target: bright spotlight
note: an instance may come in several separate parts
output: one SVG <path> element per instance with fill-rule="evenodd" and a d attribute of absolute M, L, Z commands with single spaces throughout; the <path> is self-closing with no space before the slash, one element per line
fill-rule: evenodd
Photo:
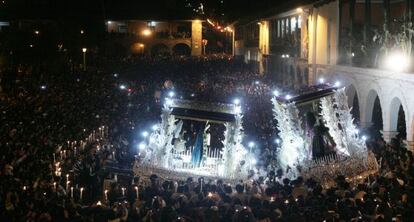
<path fill-rule="evenodd" d="M 285 58 L 285 55 L 284 54 L 280 57 Z"/>
<path fill-rule="evenodd" d="M 125 90 L 126 88 L 126 86 L 122 84 L 123 85 L 121 85 L 118 87 L 122 90 Z"/>
<path fill-rule="evenodd" d="M 251 141 L 251 142 L 248 143 L 248 145 L 251 149 L 252 148 L 255 146 L 255 143 Z"/>
<path fill-rule="evenodd" d="M 175 96 L 175 93 L 172 91 L 171 90 L 168 94 L 168 96 L 172 98 L 173 97 Z"/>
<path fill-rule="evenodd" d="M 235 105 L 239 105 L 240 103 L 240 99 L 236 98 L 236 100 L 235 98 L 233 102 Z"/>
<path fill-rule="evenodd" d="M 320 84 L 324 84 L 325 83 L 325 79 L 323 78 L 319 78 L 319 82 Z"/>
<path fill-rule="evenodd" d="M 252 165 L 256 165 L 257 164 L 257 160 L 253 158 L 251 162 Z"/>
<path fill-rule="evenodd" d="M 151 127 L 153 131 L 157 130 L 158 129 L 158 125 L 156 124 L 155 124 Z"/>
<path fill-rule="evenodd" d="M 340 87 L 341 86 L 341 82 L 340 81 L 336 81 L 334 85 L 336 87 Z"/>
<path fill-rule="evenodd" d="M 393 53 L 388 56 L 385 62 L 387 68 L 391 70 L 399 72 L 404 71 L 409 67 L 409 59 L 401 53 Z"/>
<path fill-rule="evenodd" d="M 288 94 L 288 95 L 285 96 L 286 101 L 287 100 L 289 100 L 293 97 L 292 96 Z"/>
<path fill-rule="evenodd" d="M 146 29 L 142 31 L 142 35 L 146 36 L 150 36 L 152 33 L 150 29 Z"/>
<path fill-rule="evenodd" d="M 148 137 L 149 133 L 147 131 L 143 131 L 141 135 L 145 138 Z"/>
<path fill-rule="evenodd" d="M 280 144 L 281 140 L 280 142 L 280 139 L 276 138 L 278 139 L 275 139 L 275 143 L 278 144 Z"/>
<path fill-rule="evenodd" d="M 274 90 L 273 92 L 274 96 L 279 96 L 280 94 L 278 90 Z"/>
<path fill-rule="evenodd" d="M 144 142 L 140 142 L 142 143 L 139 143 L 138 147 L 140 150 L 144 150 L 146 148 L 146 144 Z"/>

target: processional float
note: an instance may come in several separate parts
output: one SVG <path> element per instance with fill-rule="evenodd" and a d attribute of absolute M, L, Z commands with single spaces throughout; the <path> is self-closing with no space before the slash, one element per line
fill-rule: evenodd
<path fill-rule="evenodd" d="M 281 140 L 280 146 L 277 152 L 278 166 L 285 170 L 290 177 L 301 176 L 305 178 L 311 178 L 328 185 L 339 175 L 343 175 L 350 180 L 359 179 L 363 179 L 368 175 L 378 171 L 378 164 L 373 154 L 367 150 L 364 140 L 353 122 L 351 111 L 348 105 L 348 101 L 345 88 L 326 84 L 322 84 L 306 88 L 296 95 L 282 95 L 276 92 L 272 100 L 274 117 L 277 121 L 277 127 L 279 131 L 279 136 Z M 313 111 L 316 121 L 303 120 L 308 116 L 312 116 Z M 312 152 L 323 153 L 322 155 L 317 155 Z M 329 150 L 322 152 L 324 148 Z M 322 132 L 324 128 L 326 133 Z"/>
<path fill-rule="evenodd" d="M 246 177 L 249 170 L 253 169 L 255 163 L 253 154 L 247 151 L 242 142 L 244 135 L 242 123 L 243 116 L 240 104 L 207 103 L 195 101 L 166 98 L 162 111 L 161 118 L 161 122 L 155 131 L 149 136 L 148 143 L 144 151 L 140 152 L 141 159 L 134 169 L 136 175 L 144 176 L 154 174 L 164 178 L 184 180 L 192 176 L 201 176 L 211 178 L 221 178 L 230 180 L 234 180 Z M 188 120 L 201 122 L 205 122 L 205 128 L 199 130 L 195 144 L 191 147 L 186 147 L 181 132 L 182 132 L 183 120 Z M 209 135 L 206 131 L 209 123 L 220 124 L 224 124 L 225 127 L 223 145 L 223 149 L 213 149 L 208 146 Z"/>

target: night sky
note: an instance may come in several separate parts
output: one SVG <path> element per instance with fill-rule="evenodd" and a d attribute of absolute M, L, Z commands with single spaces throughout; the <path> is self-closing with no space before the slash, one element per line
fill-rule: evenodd
<path fill-rule="evenodd" d="M 31 19 L 40 18 L 49 19 L 72 18 L 121 19 L 135 18 L 148 19 L 182 19 L 198 17 L 206 17 L 224 21 L 230 21 L 247 15 L 256 14 L 264 10 L 271 10 L 286 6 L 286 4 L 293 4 L 301 1 L 297 0 L 282 1 L 280 0 L 69 0 L 5 0 L 0 2 L 0 18 L 10 18 Z M 201 3 L 204 10 L 200 10 Z"/>

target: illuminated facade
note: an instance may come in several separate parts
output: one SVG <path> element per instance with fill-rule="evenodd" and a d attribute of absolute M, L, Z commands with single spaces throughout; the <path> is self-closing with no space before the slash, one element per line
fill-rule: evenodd
<path fill-rule="evenodd" d="M 158 21 L 133 20 L 129 20 L 125 21 L 106 21 L 106 31 L 109 33 L 121 35 L 127 39 L 127 43 L 132 53 L 137 54 L 142 54 L 142 53 L 154 55 L 161 54 L 168 54 L 185 55 L 198 56 L 202 55 L 202 29 L 203 21 L 199 20 Z"/>
<path fill-rule="evenodd" d="M 234 55 L 242 58 L 248 63 L 256 64 L 258 72 L 269 77 L 282 84 L 296 89 L 303 85 L 316 83 L 321 77 L 330 82 L 339 80 L 348 87 L 349 104 L 354 107 L 354 115 L 362 128 L 367 128 L 374 125 L 381 130 L 382 135 L 386 141 L 397 135 L 412 149 L 414 144 L 414 95 L 412 91 L 414 84 L 413 65 L 409 64 L 412 59 L 412 42 L 414 35 L 412 20 L 414 7 L 413 0 L 402 1 L 398 0 L 323 0 L 307 5 L 277 13 L 267 17 L 246 21 L 240 20 L 232 25 L 235 32 Z"/>

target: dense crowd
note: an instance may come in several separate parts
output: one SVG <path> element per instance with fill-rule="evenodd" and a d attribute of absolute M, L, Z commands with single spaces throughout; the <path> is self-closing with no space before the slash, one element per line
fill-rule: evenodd
<path fill-rule="evenodd" d="M 412 154 L 400 145 L 397 140 L 390 144 L 385 144 L 382 140 L 372 141 L 368 144 L 380 161 L 381 172 L 352 185 L 342 176 L 338 176 L 336 186 L 328 189 L 315 181 L 301 178 L 290 180 L 284 177 L 284 172 L 276 169 L 268 169 L 267 176 L 230 184 L 225 181 L 211 181 L 201 178 L 189 178 L 185 181 L 172 181 L 153 175 L 149 178 L 130 177 L 127 170 L 132 168 L 142 132 L 158 121 L 163 99 L 168 92 L 174 91 L 177 97 L 189 99 L 231 103 L 235 97 L 242 100 L 246 141 L 256 141 L 260 163 L 267 165 L 274 147 L 275 131 L 270 100 L 271 92 L 276 85 L 252 72 L 249 66 L 240 61 L 222 55 L 198 58 L 167 57 L 163 58 L 125 58 L 117 62 L 117 68 L 109 68 L 103 63 L 86 71 L 63 69 L 62 73 L 46 73 L 42 70 L 29 67 L 19 67 L 13 70 L 3 70 L 1 74 L 1 133 L 0 216 L 2 221 L 257 221 L 409 221 L 413 214 L 413 188 L 414 162 Z M 83 148 L 69 145 L 67 141 L 85 141 L 89 134 L 104 126 L 110 130 L 102 136 L 94 136 Z M 114 165 L 121 172 L 115 173 L 110 170 Z M 57 163 L 62 173 L 56 173 Z"/>

